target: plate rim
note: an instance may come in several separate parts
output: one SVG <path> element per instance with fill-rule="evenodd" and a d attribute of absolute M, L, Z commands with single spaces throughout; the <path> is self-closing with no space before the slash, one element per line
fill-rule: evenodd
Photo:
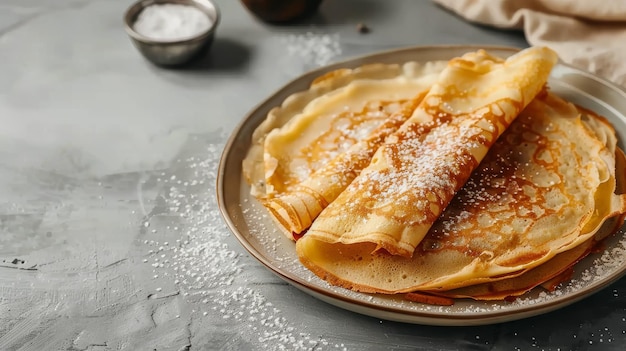
<path fill-rule="evenodd" d="M 549 312 L 572 304 L 612 284 L 626 274 L 626 269 L 617 270 L 604 279 L 592 283 L 583 290 L 555 298 L 539 304 L 520 305 L 515 311 L 505 310 L 496 310 L 480 315 L 475 313 L 443 315 L 439 312 L 404 310 L 400 308 L 373 304 L 337 294 L 330 290 L 307 283 L 305 279 L 274 265 L 240 233 L 232 217 L 226 200 L 225 175 L 229 158 L 235 151 L 239 137 L 245 127 L 256 121 L 254 117 L 258 115 L 264 116 L 257 111 L 268 108 L 267 104 L 285 94 L 289 95 L 300 92 L 292 87 L 306 81 L 307 86 L 317 77 L 327 72 L 341 68 L 358 66 L 360 61 L 368 61 L 376 58 L 416 52 L 455 50 L 475 51 L 479 49 L 515 53 L 523 48 L 509 46 L 469 44 L 471 45 L 435 45 L 402 47 L 349 57 L 334 63 L 309 70 L 289 80 L 258 103 L 245 115 L 232 131 L 225 144 L 220 158 L 217 172 L 216 189 L 217 203 L 222 217 L 230 231 L 249 254 L 284 281 L 304 292 L 320 300 L 338 307 L 358 313 L 387 320 L 414 324 L 452 326 L 485 325 L 526 318 Z M 585 78 L 594 80 L 612 90 L 626 100 L 626 90 L 618 85 L 594 74 L 559 60 L 558 65 Z M 243 151 L 247 152 L 250 140 Z M 381 311 L 386 317 L 380 317 Z M 274 104 L 269 109 L 278 105 Z M 256 117 L 261 121 L 262 117 Z M 241 181 L 241 171 L 239 177 Z"/>

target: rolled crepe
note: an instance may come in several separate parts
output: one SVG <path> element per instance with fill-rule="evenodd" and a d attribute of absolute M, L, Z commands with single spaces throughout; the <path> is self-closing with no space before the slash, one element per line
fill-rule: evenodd
<path fill-rule="evenodd" d="M 383 249 L 392 254 L 410 257 L 419 243 L 450 201 L 455 193 L 465 182 L 492 145 L 525 106 L 542 90 L 557 59 L 556 54 L 548 48 L 534 47 L 522 51 L 504 60 L 481 50 L 451 60 L 408 121 L 378 149 L 369 166 L 320 214 L 306 234 L 309 240 L 343 244 L 376 243 L 375 252 Z"/>
<path fill-rule="evenodd" d="M 400 111 L 394 113 L 364 139 L 351 146 L 347 151 L 341 153 L 315 172 L 302 182 L 296 185 L 289 190 L 263 202 L 264 206 L 268 209 L 274 218 L 283 226 L 288 236 L 296 238 L 309 227 L 322 210 L 339 195 L 370 162 L 373 155 L 386 138 L 397 130 L 409 118 L 427 91 L 424 91 L 414 98 L 402 104 Z"/>

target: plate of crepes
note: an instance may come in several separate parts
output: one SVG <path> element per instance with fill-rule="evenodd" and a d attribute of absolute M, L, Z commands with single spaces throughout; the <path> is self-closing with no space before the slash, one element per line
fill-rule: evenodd
<path fill-rule="evenodd" d="M 239 125 L 227 143 L 220 164 L 217 188 L 219 205 L 228 226 L 253 257 L 295 287 L 336 306 L 381 319 L 429 325 L 477 325 L 509 321 L 541 314 L 569 305 L 608 286 L 626 273 L 626 236 L 623 229 L 626 200 L 626 166 L 622 141 L 626 139 L 626 93 L 615 85 L 560 62 L 552 49 L 541 47 L 518 48 L 453 46 L 449 47 L 416 47 L 378 53 L 323 67 L 295 79 L 257 106 Z"/>

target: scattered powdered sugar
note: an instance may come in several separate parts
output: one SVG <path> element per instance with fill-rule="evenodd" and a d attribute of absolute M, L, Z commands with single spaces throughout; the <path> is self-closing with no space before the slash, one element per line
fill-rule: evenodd
<path fill-rule="evenodd" d="M 626 235 L 622 230 L 615 234 L 615 238 L 607 238 L 606 240 L 614 240 L 615 242 L 608 245 L 599 257 L 593 259 L 592 263 L 585 270 L 581 271 L 580 276 L 570 281 L 567 286 L 563 289 L 563 293 L 576 291 L 595 283 L 605 280 L 622 268 L 626 263 Z"/>
<path fill-rule="evenodd" d="M 146 231 L 156 235 L 161 231 L 173 231 L 181 235 L 175 242 L 165 242 L 145 239 L 144 243 L 151 247 L 143 262 L 152 266 L 153 278 L 169 276 L 185 299 L 199 308 L 194 311 L 214 320 L 228 320 L 240 326 L 236 332 L 260 349 L 275 350 L 342 349 L 319 337 L 313 338 L 310 334 L 297 331 L 267 297 L 260 291 L 244 284 L 246 278 L 240 255 L 226 243 L 231 234 L 223 222 L 219 212 L 214 188 L 222 145 L 210 145 L 206 151 L 206 157 L 191 157 L 179 161 L 176 175 L 164 171 L 157 180 L 164 185 L 158 212 L 143 223 Z M 162 289 L 157 287 L 156 294 L 160 293 Z"/>
<path fill-rule="evenodd" d="M 240 282 L 246 279 L 245 261 L 229 243 L 230 233 L 220 216 L 214 191 L 221 145 L 210 145 L 206 151 L 207 157 L 189 157 L 180 161 L 178 167 L 188 172 L 163 172 L 157 181 L 163 185 L 164 190 L 157 202 L 161 202 L 159 215 L 170 219 L 163 229 L 155 215 L 145 222 L 145 231 L 155 235 L 162 230 L 170 230 L 180 233 L 178 240 L 145 240 L 151 248 L 144 262 L 151 266 L 155 278 L 169 275 L 182 296 L 197 308 L 198 317 L 213 321 L 220 320 L 242 326 L 236 332 L 260 349 L 283 350 L 306 350 L 345 349 L 344 345 L 334 343 L 302 331 L 296 327 L 262 290 Z M 327 289 L 343 300 L 418 314 L 447 316 L 454 315 L 470 315 L 483 316 L 504 311 L 514 312 L 518 308 L 528 306 L 541 306 L 586 288 L 614 273 L 626 263 L 626 239 L 623 232 L 617 233 L 603 253 L 588 258 L 583 271 L 576 274 L 573 280 L 551 293 L 535 291 L 512 302 L 488 302 L 458 301 L 454 306 L 433 306 L 405 301 L 400 298 L 364 294 L 330 286 L 299 264 L 291 242 L 276 229 L 262 207 L 252 198 L 241 203 L 242 214 L 250 225 L 250 242 L 263 248 L 267 256 L 277 268 L 301 278 L 309 284 Z M 594 334 L 593 343 L 610 343 L 614 338 L 610 330 L 599 330 Z M 162 293 L 158 287 L 154 294 Z"/>
<path fill-rule="evenodd" d="M 338 34 L 317 34 L 310 31 L 305 34 L 291 34 L 282 38 L 288 55 L 298 57 L 305 65 L 314 66 L 322 66 L 327 65 L 342 53 L 341 47 Z"/>

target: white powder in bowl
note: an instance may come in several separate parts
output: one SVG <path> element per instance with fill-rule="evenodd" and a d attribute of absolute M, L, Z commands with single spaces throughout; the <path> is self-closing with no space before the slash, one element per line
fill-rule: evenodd
<path fill-rule="evenodd" d="M 162 4 L 158 5 L 151 5 L 142 10 L 134 23 L 133 28 L 137 33 L 154 40 L 177 40 L 192 37 L 208 30 L 211 26 L 213 22 L 209 16 L 200 10 L 192 6 L 177 4 Z"/>

